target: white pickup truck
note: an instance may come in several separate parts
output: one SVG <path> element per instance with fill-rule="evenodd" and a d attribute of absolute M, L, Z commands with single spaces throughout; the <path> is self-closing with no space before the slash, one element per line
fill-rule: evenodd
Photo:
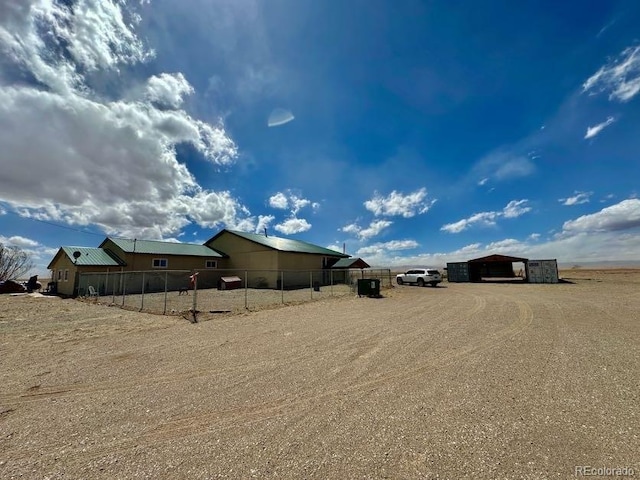
<path fill-rule="evenodd" d="M 396 277 L 396 281 L 398 285 L 409 284 L 416 284 L 421 287 L 428 284 L 435 288 L 442 280 L 440 272 L 436 269 L 416 268 L 417 269 L 412 269 L 402 274 L 398 274 Z"/>

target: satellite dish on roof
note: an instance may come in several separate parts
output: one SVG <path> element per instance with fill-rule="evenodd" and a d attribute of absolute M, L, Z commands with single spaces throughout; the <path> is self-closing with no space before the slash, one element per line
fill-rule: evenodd
<path fill-rule="evenodd" d="M 81 252 L 79 251 L 74 251 L 72 255 L 73 255 L 73 256 L 76 260 L 81 256 Z"/>

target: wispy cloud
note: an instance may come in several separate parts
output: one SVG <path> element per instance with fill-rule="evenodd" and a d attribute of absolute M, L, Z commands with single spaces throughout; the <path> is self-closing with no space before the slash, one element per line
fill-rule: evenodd
<path fill-rule="evenodd" d="M 620 102 L 627 102 L 640 92 L 640 46 L 633 46 L 625 49 L 614 59 L 602 67 L 593 75 L 585 81 L 582 87 L 582 92 L 589 92 L 590 94 L 607 93 L 610 100 L 616 100 Z"/>
<path fill-rule="evenodd" d="M 483 186 L 490 182 L 504 182 L 519 178 L 523 178 L 534 174 L 536 170 L 535 159 L 531 158 L 531 154 L 527 154 L 528 146 L 526 141 L 522 141 L 523 145 L 519 145 L 500 148 L 486 155 L 476 163 L 472 170 L 471 175 L 477 185 Z M 527 149 L 520 153 L 521 149 Z"/>
<path fill-rule="evenodd" d="M 592 127 L 588 127 L 584 139 L 589 139 L 594 137 L 599 134 L 602 130 L 610 125 L 615 122 L 614 117 L 608 117 L 606 121 L 600 123 Z"/>
<path fill-rule="evenodd" d="M 568 206 L 578 205 L 588 203 L 593 192 L 581 192 L 575 191 L 573 196 L 557 200 L 563 204 L 563 205 Z"/>
<path fill-rule="evenodd" d="M 364 204 L 365 208 L 370 211 L 376 216 L 401 216 L 405 218 L 409 218 L 419 214 L 426 213 L 437 200 L 427 200 L 427 189 L 425 187 L 405 195 L 394 190 L 386 197 L 381 195 L 376 192 L 371 200 L 367 200 Z"/>
<path fill-rule="evenodd" d="M 516 218 L 532 210 L 528 205 L 528 199 L 516 200 L 511 201 L 504 207 L 502 211 L 489 211 L 476 213 L 467 218 L 453 223 L 447 224 L 441 227 L 441 231 L 445 231 L 449 233 L 459 233 L 476 225 L 488 226 L 492 226 L 496 224 L 497 219 L 502 218 Z"/>

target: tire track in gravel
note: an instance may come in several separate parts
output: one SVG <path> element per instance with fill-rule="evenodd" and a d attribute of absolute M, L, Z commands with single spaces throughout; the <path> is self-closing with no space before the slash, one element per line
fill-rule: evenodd
<path fill-rule="evenodd" d="M 78 448 L 75 453 L 79 455 L 83 463 L 91 459 L 96 459 L 142 446 L 154 446 L 180 439 L 203 436 L 215 431 L 224 430 L 276 418 L 294 412 L 300 413 L 326 402 L 332 397 L 339 395 L 360 395 L 395 382 L 404 383 L 431 370 L 448 366 L 469 355 L 482 353 L 497 347 L 504 342 L 522 333 L 533 322 L 533 312 L 529 304 L 524 300 L 516 299 L 517 317 L 490 336 L 485 336 L 470 344 L 460 348 L 443 352 L 434 358 L 428 358 L 427 362 L 405 371 L 390 373 L 355 383 L 343 384 L 317 392 L 306 392 L 296 395 L 286 394 L 270 401 L 238 406 L 170 420 L 125 439 L 117 440 L 83 452 Z M 473 306 L 464 317 L 469 319 L 483 312 L 487 306 L 485 295 L 473 295 Z M 502 298 L 501 302 L 514 301 L 512 296 L 493 296 L 497 298 Z"/>

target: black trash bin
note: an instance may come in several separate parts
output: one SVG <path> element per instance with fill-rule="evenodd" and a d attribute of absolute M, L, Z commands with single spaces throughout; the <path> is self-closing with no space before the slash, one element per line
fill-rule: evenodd
<path fill-rule="evenodd" d="M 358 296 L 379 297 L 380 295 L 380 279 L 358 279 L 357 288 L 358 292 Z"/>

